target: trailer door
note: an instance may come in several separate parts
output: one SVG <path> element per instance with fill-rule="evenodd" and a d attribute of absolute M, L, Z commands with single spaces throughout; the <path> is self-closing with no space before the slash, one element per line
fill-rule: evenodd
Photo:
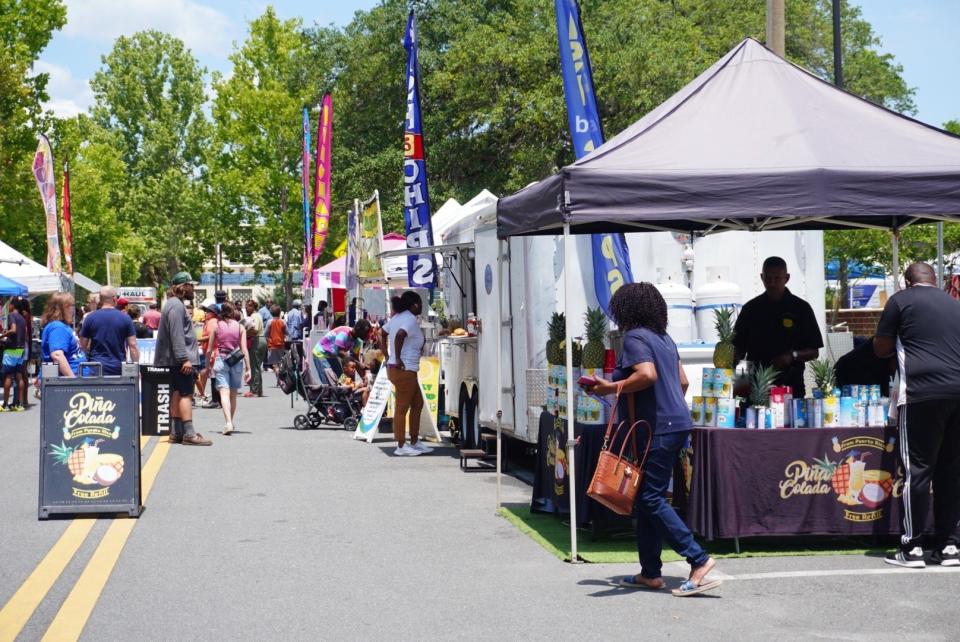
<path fill-rule="evenodd" d="M 511 431 L 514 424 L 514 383 L 511 357 L 512 341 L 512 320 L 510 316 L 510 281 L 509 256 L 505 244 L 498 241 L 495 227 L 477 229 L 475 237 L 477 312 L 481 325 L 479 340 L 479 419 L 482 426 L 495 427 L 497 422 L 497 398 L 499 394 L 503 413 L 502 426 Z M 497 373 L 498 359 L 500 363 L 501 380 L 499 391 L 497 384 Z M 502 269 L 498 269 L 498 250 L 503 254 L 499 257 L 503 262 Z M 500 337 L 500 351 L 496 350 L 498 332 Z"/>

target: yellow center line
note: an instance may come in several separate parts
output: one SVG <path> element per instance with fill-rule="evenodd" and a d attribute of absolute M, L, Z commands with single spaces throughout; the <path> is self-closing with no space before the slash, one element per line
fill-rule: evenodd
<path fill-rule="evenodd" d="M 74 556 L 98 520 L 86 518 L 73 520 L 58 540 L 0 612 L 0 642 L 14 641 Z M 145 448 L 150 438 L 146 436 L 140 436 L 141 451 Z"/>
<path fill-rule="evenodd" d="M 75 640 L 79 638 L 118 560 L 124 546 L 137 521 L 133 519 L 117 519 L 112 522 L 93 555 L 42 639 L 46 641 L 61 640 Z M 153 452 L 143 469 L 141 477 L 142 485 L 142 500 L 145 504 L 161 467 L 169 451 L 170 443 L 161 440 L 155 447 Z"/>

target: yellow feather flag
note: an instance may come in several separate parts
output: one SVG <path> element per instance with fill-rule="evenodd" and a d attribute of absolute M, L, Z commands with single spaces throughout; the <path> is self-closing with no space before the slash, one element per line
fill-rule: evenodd
<path fill-rule="evenodd" d="M 346 255 L 347 249 L 347 239 L 345 238 L 336 248 L 333 253 L 334 258 L 340 258 Z"/>

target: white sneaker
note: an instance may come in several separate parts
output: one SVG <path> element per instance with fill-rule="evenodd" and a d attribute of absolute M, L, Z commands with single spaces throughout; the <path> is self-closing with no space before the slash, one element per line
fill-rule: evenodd
<path fill-rule="evenodd" d="M 415 450 L 422 454 L 432 453 L 433 449 L 422 441 L 418 441 L 418 442 L 414 444 L 410 444 L 410 447 Z"/>
<path fill-rule="evenodd" d="M 411 447 L 409 444 L 406 444 L 402 447 L 396 448 L 394 452 L 394 456 L 417 456 L 421 454 L 421 451 Z"/>

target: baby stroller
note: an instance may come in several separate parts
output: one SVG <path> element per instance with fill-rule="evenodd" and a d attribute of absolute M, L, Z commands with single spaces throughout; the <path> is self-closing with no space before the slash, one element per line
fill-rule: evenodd
<path fill-rule="evenodd" d="M 320 374 L 327 382 L 315 384 L 309 364 L 301 359 L 298 393 L 306 400 L 310 407 L 306 414 L 297 415 L 294 419 L 294 427 L 299 430 L 320 428 L 329 425 L 333 427 L 341 427 L 347 431 L 355 431 L 358 425 L 361 413 L 360 403 L 350 388 L 338 384 L 336 377 L 331 370 L 326 369 Z"/>

